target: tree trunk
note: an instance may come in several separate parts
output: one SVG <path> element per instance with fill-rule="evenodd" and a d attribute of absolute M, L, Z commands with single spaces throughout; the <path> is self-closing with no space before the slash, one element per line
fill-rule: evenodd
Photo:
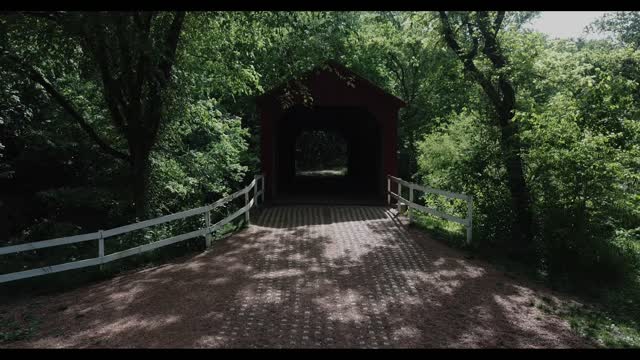
<path fill-rule="evenodd" d="M 148 212 L 148 197 L 150 169 L 150 152 L 141 147 L 137 147 L 132 153 L 131 171 L 132 177 L 132 187 L 134 211 L 135 216 L 138 221 L 146 219 Z"/>
<path fill-rule="evenodd" d="M 490 60 L 495 70 L 501 72 L 507 67 L 507 59 L 500 48 L 497 38 L 497 34 L 504 19 L 505 12 L 498 12 L 497 16 L 492 23 L 487 12 L 478 12 L 476 22 L 472 23 L 469 17 L 462 20 L 462 25 L 466 25 L 467 31 L 472 45 L 470 51 L 465 51 L 457 42 L 446 12 L 440 11 L 440 17 L 443 28 L 443 35 L 448 45 L 456 54 L 463 64 L 465 71 L 475 79 L 485 92 L 493 106 L 501 133 L 500 144 L 503 154 L 504 164 L 507 172 L 511 201 L 512 210 L 515 216 L 512 226 L 514 241 L 511 254 L 520 260 L 526 262 L 532 261 L 533 239 L 534 232 L 530 193 L 525 181 L 520 141 L 518 136 L 519 132 L 517 126 L 513 121 L 516 104 L 515 90 L 509 78 L 503 73 L 499 73 L 497 84 L 493 83 L 490 76 L 480 71 L 473 62 L 478 53 L 481 37 L 483 41 L 482 53 Z M 476 28 L 481 32 L 479 38 Z"/>
<path fill-rule="evenodd" d="M 514 244 L 512 254 L 525 260 L 530 258 L 533 240 L 533 216 L 532 216 L 530 195 L 528 187 L 525 182 L 523 161 L 521 155 L 521 145 L 518 137 L 518 132 L 512 119 L 513 109 L 507 112 L 500 114 L 501 146 L 503 154 L 504 164 L 507 172 L 508 182 L 511 198 L 511 206 L 515 216 L 513 223 L 513 233 L 516 240 Z"/>

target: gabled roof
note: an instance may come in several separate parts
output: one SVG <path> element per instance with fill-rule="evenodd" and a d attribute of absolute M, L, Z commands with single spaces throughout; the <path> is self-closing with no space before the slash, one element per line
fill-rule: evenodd
<path fill-rule="evenodd" d="M 267 99 L 275 96 L 283 91 L 286 87 L 291 85 L 296 81 L 304 81 L 309 79 L 314 75 L 320 72 L 331 72 L 326 67 L 332 67 L 342 74 L 352 77 L 358 82 L 383 97 L 388 98 L 391 103 L 399 107 L 406 107 L 407 105 L 403 100 L 391 94 L 382 88 L 365 78 L 361 76 L 345 66 L 334 60 L 328 60 L 323 63 L 275 87 L 256 98 L 259 103 Z"/>

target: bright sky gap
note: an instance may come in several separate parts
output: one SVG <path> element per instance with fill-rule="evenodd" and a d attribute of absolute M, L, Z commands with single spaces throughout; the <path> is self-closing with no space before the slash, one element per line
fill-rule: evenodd
<path fill-rule="evenodd" d="M 606 34 L 598 33 L 586 33 L 585 28 L 591 23 L 609 12 L 605 11 L 542 11 L 540 16 L 532 21 L 525 27 L 527 28 L 541 32 L 552 38 L 558 38 L 567 39 L 572 38 L 595 39 L 601 39 L 606 37 Z"/>

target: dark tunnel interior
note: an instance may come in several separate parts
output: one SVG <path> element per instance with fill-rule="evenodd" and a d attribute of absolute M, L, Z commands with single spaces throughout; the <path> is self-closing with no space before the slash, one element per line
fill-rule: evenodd
<path fill-rule="evenodd" d="M 277 123 L 275 138 L 275 191 L 275 201 L 281 203 L 313 203 L 378 204 L 383 202 L 383 176 L 381 160 L 382 156 L 382 138 L 378 120 L 364 108 L 352 107 L 308 107 L 297 105 L 288 110 Z M 335 158 L 335 163 L 346 162 L 346 173 L 338 175 L 313 175 L 302 175 L 300 171 L 296 171 L 296 158 L 300 158 L 300 153 L 305 147 L 300 145 L 301 135 L 320 131 L 331 133 L 338 139 L 343 139 L 346 146 L 345 162 Z M 335 146 L 342 146 L 337 141 Z"/>

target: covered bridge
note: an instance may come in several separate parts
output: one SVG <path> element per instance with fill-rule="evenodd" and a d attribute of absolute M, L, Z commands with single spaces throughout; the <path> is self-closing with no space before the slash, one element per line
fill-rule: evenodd
<path fill-rule="evenodd" d="M 335 61 L 329 61 L 267 92 L 257 99 L 261 120 L 261 161 L 262 171 L 266 178 L 266 201 L 280 203 L 383 203 L 386 187 L 386 174 L 397 176 L 397 126 L 399 109 L 406 106 L 405 102 L 389 93 Z M 344 173 L 337 175 L 320 175 L 302 176 L 296 169 L 296 159 L 304 149 L 300 144 L 301 139 L 308 142 L 309 136 L 320 132 L 332 133 L 336 148 L 344 145 L 345 150 Z"/>

